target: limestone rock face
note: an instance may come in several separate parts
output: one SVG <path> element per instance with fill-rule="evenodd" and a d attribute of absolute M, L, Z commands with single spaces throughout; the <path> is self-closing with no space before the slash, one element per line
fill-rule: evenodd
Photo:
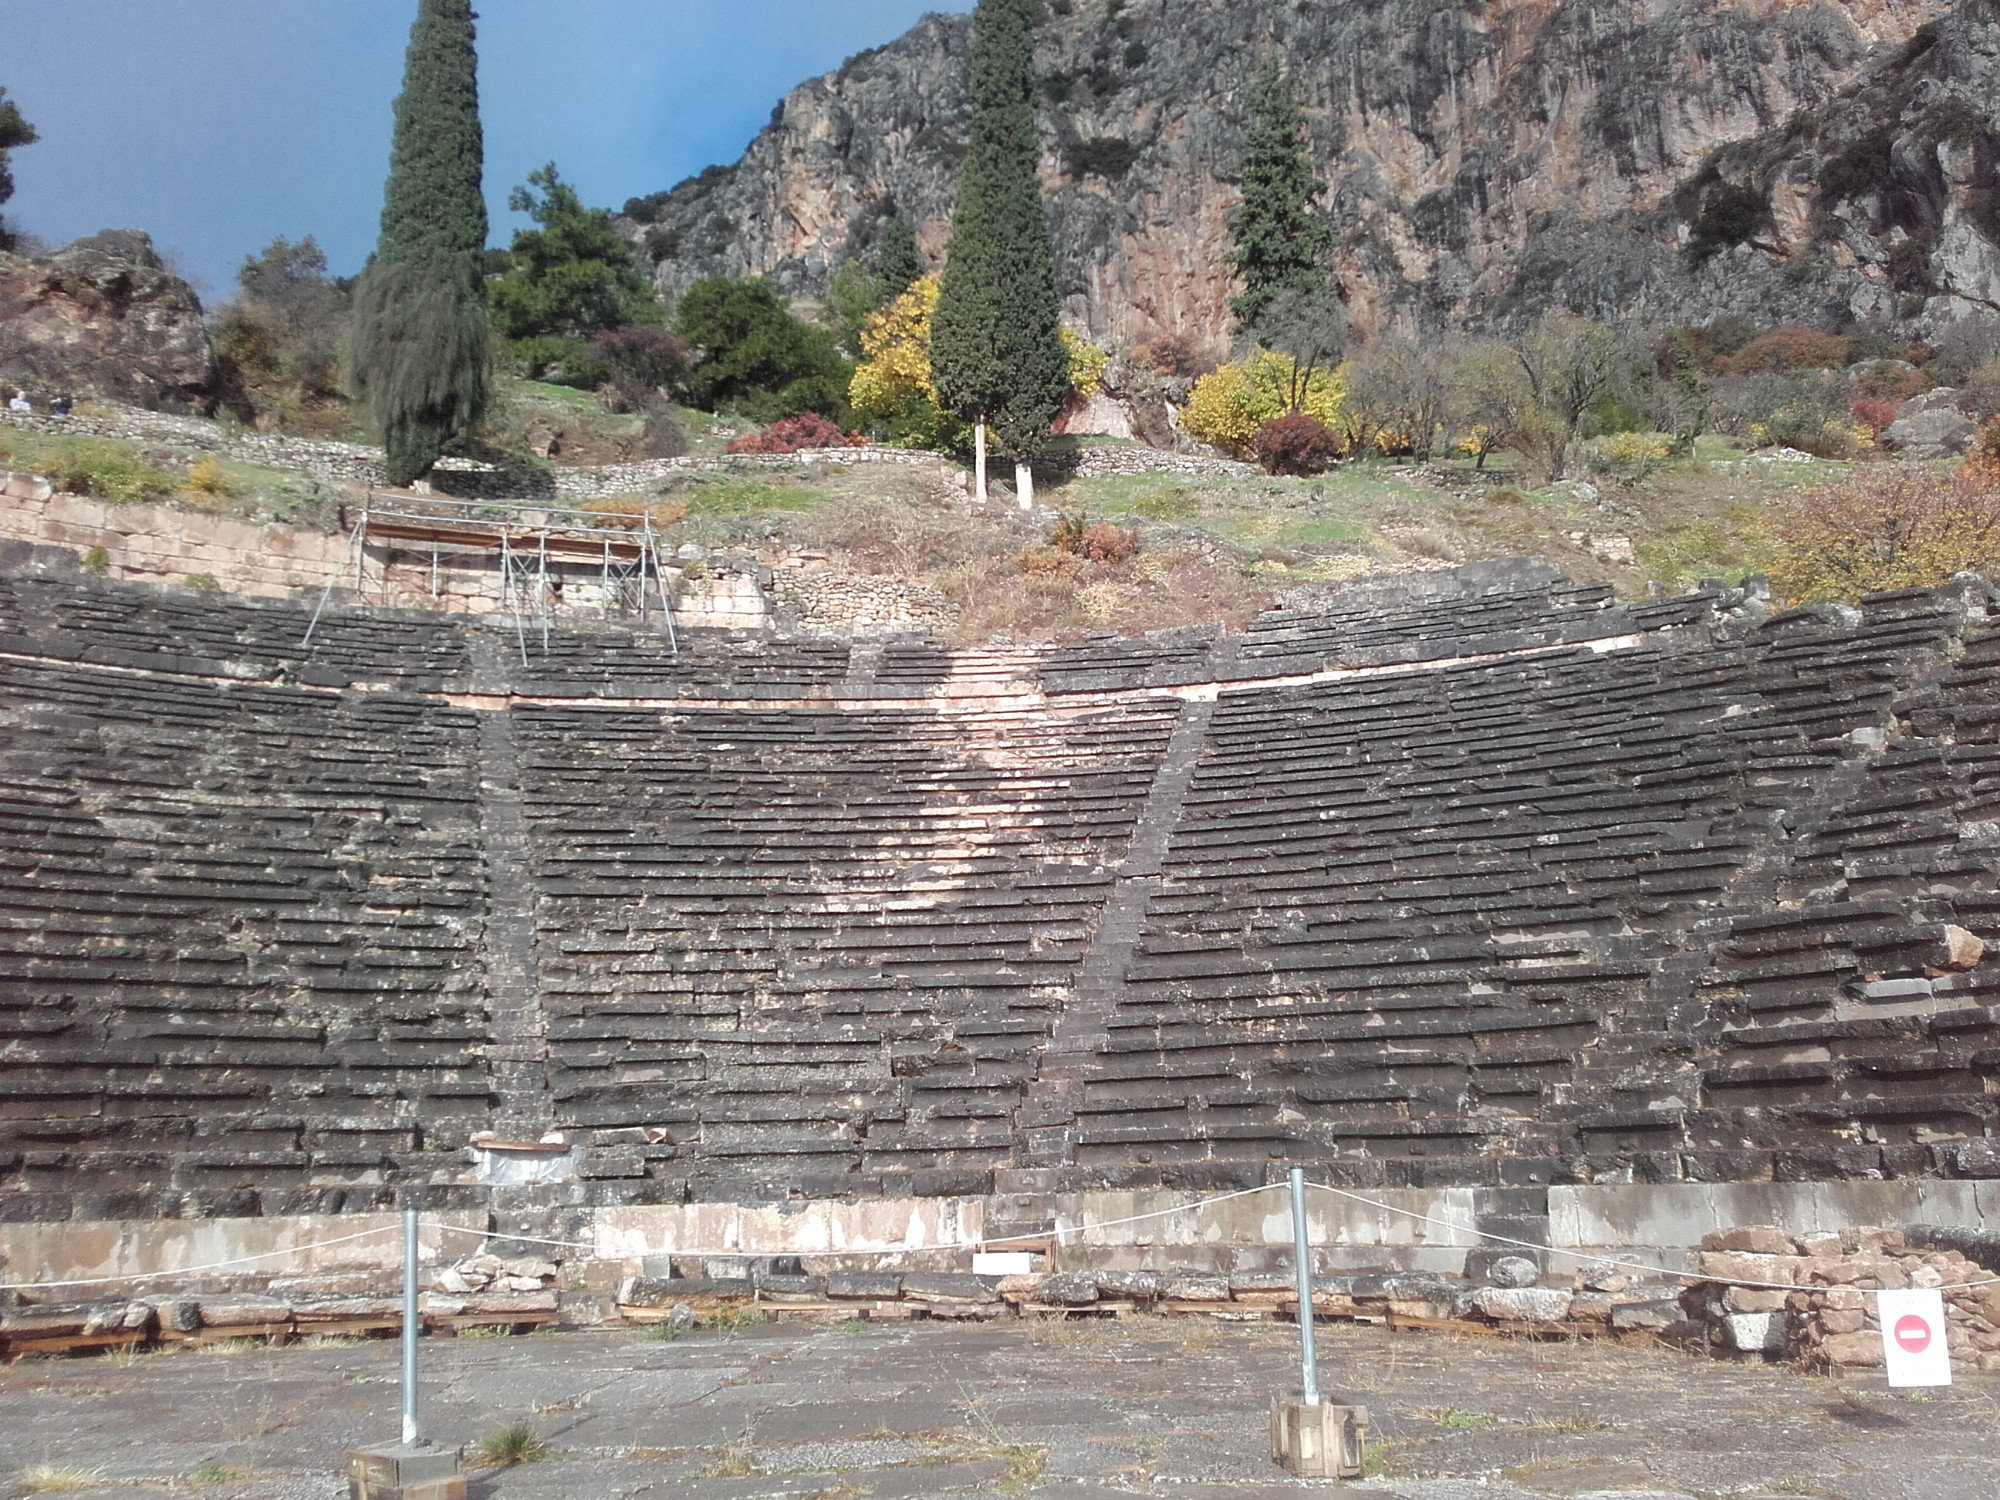
<path fill-rule="evenodd" d="M 25 378 L 79 395 L 101 395 L 156 409 L 209 405 L 217 379 L 217 364 L 197 295 L 185 281 L 168 271 L 146 233 L 113 229 L 75 242 L 45 259 L 0 254 L 0 381 Z"/>
<path fill-rule="evenodd" d="M 1895 6 L 1864 0 L 1793 6 L 1624 0 L 1509 0 L 1446 11 L 1411 0 L 1293 5 L 1290 0 L 1134 0 L 1111 13 L 1093 0 L 1051 18 L 1040 34 L 1042 170 L 1066 311 L 1100 338 L 1133 343 L 1167 332 L 1219 344 L 1229 332 L 1228 216 L 1237 203 L 1246 88 L 1266 55 L 1287 57 L 1306 110 L 1356 322 L 1520 323 L 1551 304 L 1661 318 L 1748 312 L 1764 323 L 1865 311 L 1914 327 L 2000 300 L 2000 260 L 1985 213 L 2000 25 L 1984 0 Z M 941 258 L 966 127 L 967 17 L 928 16 L 903 37 L 791 92 L 741 160 L 681 184 L 645 221 L 620 221 L 669 297 L 706 274 L 770 275 L 788 295 L 815 300 L 843 256 L 867 251 L 887 213 L 911 216 L 933 265 Z M 1726 165 L 1769 205 L 1769 223 L 1699 262 L 1685 252 L 1717 180 L 1711 157 L 1735 149 Z M 1881 133 L 1882 179 L 1920 178 L 1928 220 L 1848 190 L 1866 171 L 1837 180 L 1838 203 L 1819 188 L 1824 159 Z"/>

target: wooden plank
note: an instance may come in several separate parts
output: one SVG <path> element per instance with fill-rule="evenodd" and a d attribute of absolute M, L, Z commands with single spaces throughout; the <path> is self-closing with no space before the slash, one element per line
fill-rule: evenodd
<path fill-rule="evenodd" d="M 1391 1313 L 1388 1320 L 1390 1328 L 1450 1332 L 1481 1336 L 1492 1336 L 1501 1331 L 1495 1325 L 1467 1320 L 1430 1318 L 1407 1314 Z"/>

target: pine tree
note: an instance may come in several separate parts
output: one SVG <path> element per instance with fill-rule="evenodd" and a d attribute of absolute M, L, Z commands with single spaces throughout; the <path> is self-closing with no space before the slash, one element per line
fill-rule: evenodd
<path fill-rule="evenodd" d="M 1070 392 L 1069 355 L 1060 338 L 1060 305 L 1038 175 L 1039 145 L 1035 129 L 1033 59 L 1034 0 L 981 0 L 975 12 L 971 70 L 972 113 L 970 146 L 960 177 L 941 296 L 932 324 L 931 357 L 934 382 L 944 406 L 977 426 L 980 492 L 984 496 L 985 428 L 990 423 L 1015 461 L 1022 506 L 1032 505 L 1032 462 L 1048 442 L 1051 424 Z"/>
<path fill-rule="evenodd" d="M 483 141 L 478 109 L 474 17 L 469 0 L 420 0 L 406 56 L 403 92 L 396 101 L 392 157 L 376 254 L 358 282 L 351 356 L 353 393 L 367 405 L 385 448 L 390 483 L 406 484 L 427 473 L 448 443 L 469 431 L 483 414 L 488 394 L 489 327 L 482 268 L 488 223 L 482 190 Z"/>
<path fill-rule="evenodd" d="M 1229 261 L 1245 288 L 1230 304 L 1241 326 L 1254 326 L 1273 300 L 1286 288 L 1314 292 L 1326 283 L 1319 259 L 1331 247 L 1331 229 L 1312 205 L 1325 186 L 1316 176 L 1303 139 L 1303 114 L 1275 59 L 1267 65 L 1250 96 L 1251 123 L 1241 167 L 1242 202 L 1229 221 L 1236 248 Z"/>
<path fill-rule="evenodd" d="M 928 269 L 918 247 L 914 225 L 904 216 L 897 214 L 885 222 L 880 233 L 876 256 L 876 275 L 883 286 L 882 305 L 887 305 L 908 290 Z"/>

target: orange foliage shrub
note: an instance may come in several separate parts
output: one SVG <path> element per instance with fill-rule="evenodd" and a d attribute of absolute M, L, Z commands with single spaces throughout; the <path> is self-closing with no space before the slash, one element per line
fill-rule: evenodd
<path fill-rule="evenodd" d="M 1797 325 L 1777 329 L 1753 339 L 1735 354 L 1719 358 L 1715 362 L 1716 372 L 1724 374 L 1748 374 L 1765 372 L 1820 369 L 1846 365 L 1849 344 L 1846 338 Z"/>
<path fill-rule="evenodd" d="M 1857 397 L 1850 402 L 1850 413 L 1856 424 L 1867 428 L 1878 441 L 1886 429 L 1895 419 L 1901 403 L 1896 399 Z"/>
<path fill-rule="evenodd" d="M 757 433 L 749 434 L 730 443 L 725 451 L 730 454 L 791 454 L 806 450 L 865 446 L 866 439 L 859 434 L 845 431 L 828 419 L 816 413 L 807 413 L 800 416 L 786 418 Z"/>
<path fill-rule="evenodd" d="M 1047 545 L 1055 551 L 1091 562 L 1114 565 L 1129 561 L 1139 550 L 1140 540 L 1138 530 L 1122 531 L 1106 522 L 1087 523 L 1083 517 L 1064 516 L 1048 535 Z"/>

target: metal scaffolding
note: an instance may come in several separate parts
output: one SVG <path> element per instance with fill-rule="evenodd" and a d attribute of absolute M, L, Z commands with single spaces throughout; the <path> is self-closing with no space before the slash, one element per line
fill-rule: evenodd
<path fill-rule="evenodd" d="M 351 558 L 355 594 L 366 598 L 366 554 L 370 543 L 416 551 L 428 546 L 431 596 L 440 597 L 441 555 L 486 554 L 498 563 L 501 608 L 511 614 L 524 666 L 529 662 L 528 622 L 537 622 L 545 655 L 562 591 L 564 567 L 573 578 L 578 565 L 596 565 L 605 609 L 631 610 L 643 621 L 656 601 L 666 625 L 671 648 L 679 654 L 663 542 L 645 511 L 630 514 L 398 495 L 379 495 L 370 489 L 349 538 L 342 566 L 323 590 L 303 640 L 309 644 L 336 583 Z"/>

